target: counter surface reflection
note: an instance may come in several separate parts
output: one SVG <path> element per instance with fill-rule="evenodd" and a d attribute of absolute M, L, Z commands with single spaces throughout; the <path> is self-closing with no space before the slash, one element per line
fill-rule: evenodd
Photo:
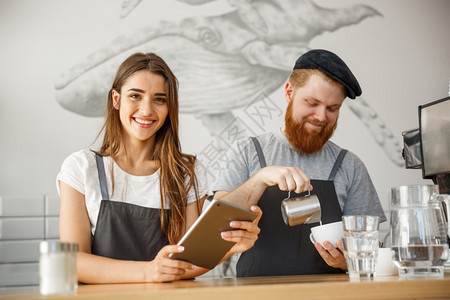
<path fill-rule="evenodd" d="M 450 299 L 450 274 L 446 273 L 443 278 L 425 278 L 401 279 L 397 276 L 384 276 L 358 282 L 349 282 L 349 276 L 344 274 L 284 276 L 272 277 L 234 278 L 211 279 L 203 278 L 168 283 L 79 285 L 77 295 L 57 296 L 52 296 L 51 299 L 181 299 L 185 300 L 192 299 L 196 300 L 203 299 L 308 299 Z M 20 291 L 12 291 L 0 293 L 0 299 L 37 299 L 48 298 L 39 295 L 39 287 L 35 289 Z"/>

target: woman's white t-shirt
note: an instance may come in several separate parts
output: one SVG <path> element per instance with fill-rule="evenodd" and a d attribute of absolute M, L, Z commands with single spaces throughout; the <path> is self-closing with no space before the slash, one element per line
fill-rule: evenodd
<path fill-rule="evenodd" d="M 127 173 L 123 170 L 109 157 L 103 157 L 104 164 L 109 196 L 111 201 L 115 201 L 129 203 L 145 207 L 152 208 L 161 209 L 160 194 L 160 183 L 159 181 L 160 169 L 148 176 L 136 176 Z M 100 205 L 102 199 L 98 175 L 95 153 L 87 149 L 83 149 L 68 156 L 63 163 L 61 169 L 56 178 L 57 189 L 59 194 L 59 181 L 66 183 L 84 195 L 87 209 L 91 225 L 91 232 L 94 234 L 96 226 Z M 198 191 L 200 199 L 208 193 L 206 171 L 197 160 L 195 170 L 198 186 Z M 188 203 L 196 202 L 195 192 L 193 188 L 188 192 Z M 111 166 L 113 162 L 114 182 L 114 192 L 112 195 Z M 169 199 L 166 199 L 165 208 L 170 208 Z"/>

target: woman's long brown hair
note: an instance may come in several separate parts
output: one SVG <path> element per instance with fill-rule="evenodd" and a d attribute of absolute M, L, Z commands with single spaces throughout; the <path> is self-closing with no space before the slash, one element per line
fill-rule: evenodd
<path fill-rule="evenodd" d="M 186 219 L 187 196 L 190 189 L 194 188 L 197 200 L 198 209 L 200 212 L 200 205 L 195 170 L 196 156 L 182 153 L 178 134 L 179 128 L 178 81 L 163 59 L 153 53 L 135 53 L 126 59 L 120 66 L 116 74 L 111 90 L 109 90 L 105 122 L 99 135 L 104 131 L 104 137 L 99 151 L 99 155 L 110 156 L 115 160 L 120 149 L 124 146 L 119 111 L 113 106 L 112 91 L 115 90 L 120 93 L 122 87 L 128 78 L 137 71 L 146 70 L 154 74 L 160 75 L 165 78 L 166 92 L 168 96 L 168 115 L 163 125 L 156 134 L 155 147 L 151 160 L 160 160 L 160 169 L 161 227 L 163 231 L 168 237 L 170 244 L 178 242 L 185 230 Z M 167 197 L 170 203 L 170 209 L 165 208 Z M 113 169 L 111 176 L 113 180 Z"/>

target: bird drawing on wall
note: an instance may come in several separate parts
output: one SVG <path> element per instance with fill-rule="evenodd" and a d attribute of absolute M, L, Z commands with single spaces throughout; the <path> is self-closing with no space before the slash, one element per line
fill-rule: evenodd
<path fill-rule="evenodd" d="M 155 52 L 167 62 L 179 80 L 180 112 L 193 114 L 201 120 L 214 139 L 235 117 L 232 110 L 245 108 L 261 93 L 269 95 L 284 83 L 292 70 L 292 63 L 302 54 L 310 49 L 308 45 L 313 38 L 325 32 L 333 32 L 345 26 L 356 24 L 369 17 L 381 14 L 367 5 L 355 5 L 334 9 L 320 7 L 310 0 L 228 0 L 231 10 L 220 15 L 189 17 L 174 21 L 161 20 L 150 24 L 137 31 L 117 38 L 88 56 L 60 75 L 55 85 L 57 101 L 65 108 L 80 115 L 94 117 L 103 116 L 105 108 L 105 98 L 117 68 L 124 59 L 135 52 Z M 404 162 L 401 156 L 401 148 L 394 136 L 377 114 L 362 97 L 357 101 L 345 101 L 349 108 L 365 125 L 377 143 L 394 164 L 403 166 Z M 120 17 L 126 17 L 139 4 L 140 0 L 124 0 Z M 178 0 L 190 5 L 200 5 L 216 0 Z"/>

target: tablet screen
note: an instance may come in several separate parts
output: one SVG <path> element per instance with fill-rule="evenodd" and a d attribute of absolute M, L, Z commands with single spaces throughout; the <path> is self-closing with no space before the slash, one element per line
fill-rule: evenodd
<path fill-rule="evenodd" d="M 181 239 L 178 244 L 184 247 L 185 250 L 181 253 L 172 253 L 168 256 L 173 259 L 177 259 L 187 261 L 197 266 L 209 269 L 214 268 L 235 243 L 223 240 L 221 236 L 221 231 L 235 230 L 230 227 L 230 222 L 234 220 L 239 221 L 252 221 L 256 218 L 258 214 L 247 209 L 224 201 L 215 199 L 210 204 Z"/>

